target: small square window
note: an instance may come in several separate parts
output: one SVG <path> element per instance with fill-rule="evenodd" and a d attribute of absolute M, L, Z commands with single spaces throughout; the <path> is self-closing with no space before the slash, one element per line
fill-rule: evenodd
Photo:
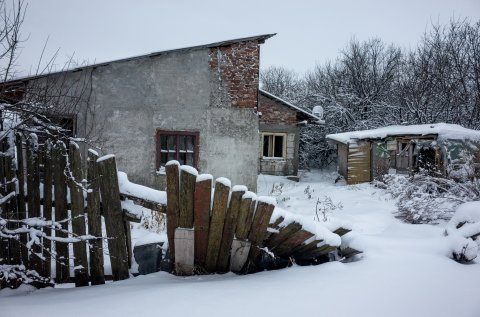
<path fill-rule="evenodd" d="M 189 165 L 197 168 L 198 160 L 198 146 L 199 134 L 198 132 L 176 131 L 166 131 L 158 130 L 157 133 L 156 145 L 157 149 L 157 161 L 156 168 L 157 170 L 171 160 L 176 160 L 183 165 Z"/>
<path fill-rule="evenodd" d="M 268 158 L 286 158 L 286 134 L 282 133 L 263 133 L 263 157 Z"/>

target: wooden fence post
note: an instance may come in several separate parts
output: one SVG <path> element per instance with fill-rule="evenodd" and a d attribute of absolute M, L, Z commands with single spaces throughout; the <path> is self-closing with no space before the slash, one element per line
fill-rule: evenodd
<path fill-rule="evenodd" d="M 53 156 L 54 172 L 53 178 L 54 178 L 55 215 L 54 219 L 56 223 L 68 219 L 67 194 L 67 183 L 65 175 L 66 161 L 66 154 L 67 156 L 65 145 L 63 142 L 58 142 L 54 146 Z M 60 242 L 55 242 L 56 280 L 57 283 L 64 283 L 69 282 L 70 278 L 69 263 L 69 252 L 68 243 Z M 55 230 L 55 237 L 64 238 L 68 238 L 68 222 L 62 222 L 62 229 Z"/>
<path fill-rule="evenodd" d="M 47 221 L 52 219 L 52 201 L 53 197 L 52 193 L 53 179 L 52 144 L 50 140 L 47 140 L 45 144 L 44 149 L 42 152 L 43 156 L 44 172 L 44 188 L 43 197 L 44 201 L 43 206 L 43 216 Z M 51 277 L 51 261 L 52 243 L 50 239 L 44 238 L 43 241 L 43 247 L 45 251 L 43 252 L 45 259 L 43 269 L 43 277 Z M 48 236 L 52 236 L 52 230 L 48 227 L 44 227 L 43 232 Z"/>
<path fill-rule="evenodd" d="M 16 183 L 14 180 L 16 176 L 16 167 L 14 153 L 15 153 L 14 149 L 10 149 L 11 146 L 14 146 L 13 140 L 8 140 L 6 147 L 9 147 L 5 150 L 13 156 L 7 156 L 4 158 L 5 170 L 5 181 L 7 182 L 6 189 L 7 194 L 12 192 L 16 192 Z M 20 241 L 16 239 L 9 239 L 9 258 L 11 264 L 21 264 L 21 252 Z M 6 205 L 5 211 L 7 212 L 8 219 L 13 220 L 19 220 L 18 214 L 17 203 L 16 199 L 11 199 Z M 15 229 L 19 228 L 19 224 L 14 222 L 9 223 L 9 229 L 15 230 Z M 8 137 L 9 139 L 14 137 L 13 131 L 10 132 Z"/>
<path fill-rule="evenodd" d="M 70 142 L 69 147 L 69 185 L 71 201 L 71 206 L 72 228 L 73 236 L 83 236 L 86 234 L 86 230 L 84 208 L 84 201 L 82 179 L 83 181 L 80 152 L 78 145 L 74 142 Z M 83 241 L 73 243 L 75 284 L 77 287 L 82 286 L 88 286 L 89 284 L 87 255 L 86 250 L 86 242 Z"/>
<path fill-rule="evenodd" d="M 39 160 L 38 139 L 35 133 L 31 133 L 27 139 L 27 192 L 28 218 L 41 217 L 40 196 Z M 31 269 L 37 271 L 40 275 L 43 269 L 42 266 L 43 265 L 41 257 L 42 255 L 42 247 L 38 245 L 34 244 L 31 249 L 30 264 Z"/>
<path fill-rule="evenodd" d="M 229 261 L 232 244 L 235 233 L 237 222 L 237 218 L 239 213 L 241 202 L 242 196 L 248 189 L 244 186 L 237 186 L 239 185 L 233 187 L 230 201 L 230 205 L 227 211 L 225 219 L 223 232 L 221 240 L 218 258 L 217 263 L 217 272 L 227 272 L 229 268 Z"/>
<path fill-rule="evenodd" d="M 231 185 L 230 186 L 230 181 L 224 178 L 217 178 L 215 185 L 214 200 L 210 225 L 206 259 L 205 264 L 205 269 L 209 272 L 215 272 L 216 268 L 224 224 L 225 217 L 228 203 L 228 199 Z"/>
<path fill-rule="evenodd" d="M 175 228 L 177 228 L 177 224 L 179 211 L 179 165 L 178 161 L 170 161 L 166 164 L 167 186 L 167 235 L 169 246 L 169 251 L 170 259 L 171 263 L 175 263 L 175 255 L 174 238 Z"/>
<path fill-rule="evenodd" d="M 18 192 L 17 199 L 18 213 L 19 219 L 23 219 L 27 218 L 27 212 L 25 200 L 25 173 L 23 141 L 23 137 L 21 133 L 16 133 L 16 143 L 17 165 Z M 28 241 L 28 234 L 23 232 L 20 236 L 22 264 L 26 267 L 28 267 L 29 254 L 26 245 Z"/>
<path fill-rule="evenodd" d="M 9 239 L 0 237 L 0 264 L 10 264 L 9 245 Z M 0 158 L 0 192 L 4 197 L 6 194 L 6 183 L 5 170 L 6 168 L 5 159 L 2 155 Z M 0 144 L 0 151 L 4 153 L 5 149 L 6 141 L 2 141 Z M 5 214 L 7 213 L 2 210 Z"/>
<path fill-rule="evenodd" d="M 239 213 L 237 221 L 236 233 L 235 234 L 236 238 L 240 240 L 244 240 L 248 238 L 255 210 L 256 200 L 256 195 L 251 192 L 248 192 L 242 196 Z M 253 208 L 251 207 L 253 202 Z"/>
<path fill-rule="evenodd" d="M 103 250 L 102 231 L 102 227 L 100 211 L 100 203 L 99 180 L 96 161 L 99 157 L 98 153 L 92 150 L 88 150 L 87 171 L 87 179 L 88 185 L 87 200 L 88 228 L 89 234 L 99 238 L 94 240 L 90 240 L 89 256 L 90 264 L 90 279 L 92 285 L 96 285 L 105 284 Z"/>
<path fill-rule="evenodd" d="M 100 189 L 107 236 L 112 269 L 113 280 L 123 280 L 129 277 L 127 253 L 125 229 L 123 222 L 123 212 L 121 206 L 115 155 L 107 155 L 97 159 L 100 178 Z"/>
<path fill-rule="evenodd" d="M 195 265 L 201 269 L 205 269 L 205 260 L 207 252 L 208 238 L 210 222 L 211 195 L 212 183 L 212 176 L 207 174 L 198 175 L 195 190 L 194 217 L 194 238 L 195 246 L 194 251 L 195 261 Z"/>

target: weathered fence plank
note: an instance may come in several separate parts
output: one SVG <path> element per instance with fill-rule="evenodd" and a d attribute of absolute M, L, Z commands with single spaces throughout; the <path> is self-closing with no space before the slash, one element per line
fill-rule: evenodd
<path fill-rule="evenodd" d="M 84 205 L 83 186 L 82 182 L 83 178 L 81 166 L 81 160 L 79 146 L 72 141 L 69 146 L 69 181 L 68 179 L 71 201 L 71 206 L 72 228 L 73 236 L 84 236 L 86 232 L 84 209 Z M 74 264 L 75 284 L 77 287 L 89 285 L 88 268 L 86 242 L 82 241 L 80 242 L 73 243 L 74 259 Z"/>
<path fill-rule="evenodd" d="M 17 200 L 18 212 L 19 219 L 23 219 L 27 218 L 27 212 L 25 198 L 25 170 L 24 159 L 23 138 L 21 133 L 16 133 L 16 140 L 17 168 L 18 190 Z M 28 234 L 23 232 L 20 236 L 22 264 L 26 267 L 28 267 L 28 261 L 29 257 L 28 250 L 26 246 L 28 239 Z"/>
<path fill-rule="evenodd" d="M 235 233 L 239 211 L 243 194 L 246 192 L 246 188 L 241 187 L 238 191 L 234 186 L 231 196 L 229 209 L 228 207 L 227 212 L 225 219 L 223 233 L 221 240 L 218 258 L 217 263 L 217 272 L 227 272 L 229 268 L 229 261 L 232 244 Z"/>
<path fill-rule="evenodd" d="M 193 273 L 194 265 L 194 230 L 191 228 L 177 228 L 175 231 L 175 273 L 178 275 L 190 275 Z"/>
<path fill-rule="evenodd" d="M 174 263 L 174 256 L 175 252 L 174 241 L 175 228 L 177 227 L 178 216 L 179 212 L 179 163 L 176 161 L 171 161 L 166 164 L 167 188 L 167 235 L 169 246 L 169 252 L 170 258 L 172 263 Z"/>
<path fill-rule="evenodd" d="M 52 191 L 53 181 L 53 174 L 52 149 L 52 145 L 50 141 L 51 140 L 47 140 L 42 151 L 44 170 L 43 207 L 43 217 L 47 220 L 52 220 L 52 203 L 53 195 Z M 44 257 L 45 257 L 43 269 L 43 277 L 50 277 L 51 273 L 52 243 L 50 239 L 43 238 Z M 43 231 L 46 236 L 51 236 L 52 232 L 51 228 L 47 227 L 43 227 Z"/>
<path fill-rule="evenodd" d="M 68 217 L 67 202 L 67 180 L 64 172 L 66 167 L 66 149 L 63 142 L 58 142 L 54 146 L 53 155 L 54 173 L 53 178 L 54 186 L 55 208 L 55 222 L 65 221 Z M 55 277 L 56 283 L 66 283 L 70 281 L 68 244 L 61 242 L 55 242 L 56 279 Z M 68 222 L 63 222 L 61 230 L 55 230 L 55 236 L 61 238 L 68 238 Z"/>
<path fill-rule="evenodd" d="M 253 218 L 253 214 L 255 210 L 251 208 L 252 202 L 252 197 L 248 197 L 246 198 L 243 196 L 241 201 L 240 208 L 237 220 L 237 223 L 235 235 L 237 239 L 243 240 L 247 239 L 251 226 L 251 222 Z"/>
<path fill-rule="evenodd" d="M 240 240 L 235 238 L 232 243 L 231 252 L 230 266 L 230 270 L 237 273 L 241 272 L 246 262 L 247 262 L 251 244 L 249 241 Z"/>
<path fill-rule="evenodd" d="M 123 280 L 129 277 L 127 253 L 125 230 L 123 222 L 123 218 L 119 192 L 117 171 L 115 158 L 112 154 L 97 159 L 100 178 L 100 188 L 107 235 L 112 269 L 113 280 Z"/>
<path fill-rule="evenodd" d="M 273 250 L 274 254 L 281 257 L 284 256 L 290 256 L 293 254 L 293 250 L 298 246 L 302 244 L 305 241 L 313 236 L 314 234 L 310 232 L 306 231 L 302 229 L 296 232 L 291 235 Z"/>
<path fill-rule="evenodd" d="M 212 216 L 210 224 L 207 250 L 207 254 L 205 262 L 205 269 L 209 272 L 215 272 L 217 263 L 224 223 L 227 208 L 230 189 L 230 182 L 224 181 L 220 179 L 217 179 L 215 185 L 214 199 L 212 212 Z"/>
<path fill-rule="evenodd" d="M 249 234 L 249 241 L 252 243 L 248 260 L 251 265 L 255 265 L 256 262 L 260 253 L 260 249 L 265 238 L 267 234 L 267 228 L 272 214 L 275 207 L 273 204 L 260 200 L 259 199 L 257 206 L 252 225 L 252 228 Z"/>
<path fill-rule="evenodd" d="M 32 133 L 27 139 L 27 195 L 28 217 L 33 218 L 41 216 L 40 197 L 39 153 L 38 148 L 38 140 L 36 135 Z M 30 259 L 30 268 L 40 273 L 43 271 L 42 251 L 42 247 L 34 243 L 31 248 Z"/>
<path fill-rule="evenodd" d="M 10 264 L 9 247 L 9 240 L 5 238 L 1 237 L 0 238 L 0 264 Z M 4 197 L 7 193 L 6 192 L 6 184 L 5 186 L 6 181 L 5 172 L 6 166 L 5 161 L 5 157 L 1 156 L 0 157 L 0 192 Z M 6 140 L 3 140 L 0 144 L 0 150 L 1 152 L 5 152 Z"/>
<path fill-rule="evenodd" d="M 92 150 L 88 150 L 87 169 L 87 181 L 88 185 L 87 200 L 88 228 L 89 234 L 99 238 L 89 241 L 90 279 L 92 285 L 96 285 L 105 284 L 103 253 L 102 229 L 102 225 L 100 211 L 100 203 L 99 180 L 97 165 L 98 154 Z"/>
<path fill-rule="evenodd" d="M 196 172 L 192 167 L 188 166 L 180 166 L 180 184 L 179 207 L 179 215 L 178 220 L 177 227 L 182 228 L 193 228 L 194 218 L 194 194 L 197 174 L 193 172 Z"/>
<path fill-rule="evenodd" d="M 195 247 L 194 251 L 195 261 L 195 265 L 204 270 L 208 243 L 208 238 L 210 222 L 211 193 L 212 187 L 212 181 L 211 177 L 205 177 L 207 178 L 196 182 L 195 191 L 194 214 L 194 235 Z"/>
<path fill-rule="evenodd" d="M 279 230 L 279 233 L 275 233 L 271 235 L 269 239 L 265 241 L 265 245 L 272 251 L 278 246 L 286 240 L 293 234 L 302 229 L 302 225 L 296 222 L 292 222 Z"/>
<path fill-rule="evenodd" d="M 9 193 L 16 192 L 16 183 L 14 180 L 16 176 L 15 165 L 15 158 L 10 156 L 6 156 L 4 161 L 5 167 L 5 180 L 7 183 L 6 188 L 6 192 Z M 20 241 L 16 239 L 9 239 L 9 259 L 11 264 L 21 264 L 21 250 Z M 5 211 L 6 211 L 9 220 L 19 220 L 18 216 L 17 203 L 16 199 L 11 199 L 6 205 Z M 19 228 L 19 224 L 15 222 L 11 222 L 9 225 L 9 229 L 14 230 Z M 13 155 L 14 155 L 14 151 L 8 151 Z M 7 145 L 10 147 L 10 144 Z"/>

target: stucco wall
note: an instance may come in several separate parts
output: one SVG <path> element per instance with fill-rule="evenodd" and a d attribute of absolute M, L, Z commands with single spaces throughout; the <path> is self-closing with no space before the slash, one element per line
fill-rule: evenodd
<path fill-rule="evenodd" d="M 85 127 L 94 123 L 95 144 L 100 147 L 103 154 L 116 154 L 118 169 L 127 172 L 130 180 L 137 183 L 158 188 L 162 186 L 162 176 L 156 172 L 156 129 L 176 131 L 192 131 L 199 132 L 199 158 L 198 167 L 200 172 L 230 178 L 233 184 L 243 184 L 255 191 L 258 168 L 259 127 L 257 116 L 254 109 L 257 105 L 259 44 L 255 41 L 235 44 L 219 53 L 214 48 L 204 48 L 137 58 L 126 61 L 114 62 L 74 73 L 66 73 L 70 81 L 80 73 L 89 72 L 89 103 L 82 106 L 77 115 L 78 137 L 84 136 L 87 130 Z M 212 65 L 212 60 L 218 57 L 222 59 Z M 238 77 L 231 77 L 239 67 Z M 244 56 L 238 61 L 235 56 Z"/>

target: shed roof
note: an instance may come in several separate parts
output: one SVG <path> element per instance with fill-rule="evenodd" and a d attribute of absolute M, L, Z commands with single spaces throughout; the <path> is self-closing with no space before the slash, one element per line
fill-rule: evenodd
<path fill-rule="evenodd" d="M 300 113 L 308 118 L 314 119 L 317 123 L 322 124 L 326 123 L 325 122 L 325 121 L 309 112 L 297 106 L 296 106 L 289 102 L 264 90 L 260 89 L 259 90 L 260 94 L 261 94 L 282 104 Z"/>
<path fill-rule="evenodd" d="M 459 125 L 442 123 L 436 123 L 434 124 L 410 125 L 394 125 L 376 129 L 347 132 L 335 134 L 330 134 L 326 136 L 327 139 L 341 143 L 347 144 L 354 139 L 382 139 L 391 136 L 412 136 L 437 135 L 438 140 L 469 140 L 480 141 L 480 131 L 465 128 Z"/>
<path fill-rule="evenodd" d="M 134 56 L 115 60 L 92 64 L 87 65 L 74 68 L 48 73 L 30 76 L 21 77 L 6 81 L 7 83 L 11 83 L 24 81 L 43 77 L 54 74 L 58 74 L 68 72 L 75 72 L 90 68 L 94 68 L 108 65 L 113 63 L 124 62 L 144 58 L 154 57 L 160 55 L 182 52 L 198 50 L 208 48 L 212 48 L 226 46 L 236 43 L 244 42 L 257 41 L 261 43 L 270 38 L 276 35 L 276 33 L 271 34 L 266 34 L 228 40 L 207 44 L 181 48 L 153 52 L 151 53 Z"/>

